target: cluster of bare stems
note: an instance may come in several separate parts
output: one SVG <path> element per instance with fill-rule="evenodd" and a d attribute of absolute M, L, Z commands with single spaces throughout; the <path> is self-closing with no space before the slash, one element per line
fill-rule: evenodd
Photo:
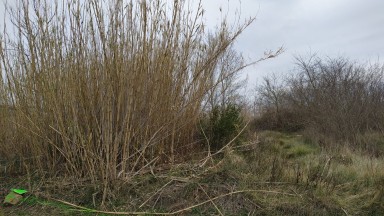
<path fill-rule="evenodd" d="M 6 9 L 14 27 L 5 29 L 0 39 L 1 93 L 1 125 L 0 156 L 8 160 L 17 159 L 23 168 L 53 175 L 62 175 L 90 179 L 93 183 L 102 181 L 103 201 L 112 186 L 112 181 L 122 177 L 131 176 L 143 169 L 163 163 L 172 163 L 181 159 L 195 141 L 198 119 L 213 90 L 228 77 L 232 77 L 248 65 L 242 64 L 222 74 L 217 69 L 218 62 L 231 44 L 244 29 L 254 21 L 253 17 L 241 24 L 230 27 L 224 19 L 214 33 L 206 30 L 203 21 L 204 11 L 200 3 L 196 10 L 191 10 L 191 2 L 185 1 L 164 2 L 160 1 L 55 1 L 39 0 L 35 1 L 18 1 L 16 7 Z M 264 59 L 278 53 L 268 54 Z"/>

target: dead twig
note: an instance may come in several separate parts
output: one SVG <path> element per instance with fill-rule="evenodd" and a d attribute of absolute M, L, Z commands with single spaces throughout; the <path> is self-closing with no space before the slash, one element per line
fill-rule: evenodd
<path fill-rule="evenodd" d="M 211 200 L 211 202 L 220 215 L 224 216 L 223 215 L 223 214 L 215 203 L 204 189 L 200 184 L 198 184 L 202 191 L 205 193 L 209 200 Z"/>
<path fill-rule="evenodd" d="M 151 196 L 138 207 L 141 208 L 150 200 L 157 194 L 160 192 L 166 187 L 174 181 L 172 178 L 171 180 L 164 185 Z"/>

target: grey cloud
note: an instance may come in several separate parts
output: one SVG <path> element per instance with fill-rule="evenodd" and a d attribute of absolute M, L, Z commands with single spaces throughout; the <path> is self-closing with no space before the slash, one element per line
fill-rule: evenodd
<path fill-rule="evenodd" d="M 380 0 L 368 0 L 364 1 L 358 0 L 278 0 L 244 0 L 241 2 L 242 12 L 244 17 L 257 14 L 257 21 L 238 39 L 236 47 L 246 55 L 252 58 L 257 58 L 263 54 L 264 50 L 274 49 L 283 44 L 287 51 L 276 59 L 263 62 L 256 66 L 248 69 L 244 72 L 249 74 L 251 82 L 270 72 L 285 73 L 293 67 L 293 55 L 304 55 L 310 52 L 316 52 L 322 55 L 334 56 L 343 55 L 352 59 L 365 61 L 371 58 L 377 59 L 378 56 L 384 56 L 384 1 Z M 205 1 L 204 3 L 208 8 L 207 13 L 219 7 L 218 1 Z M 232 4 L 238 3 L 238 1 L 228 1 Z M 224 5 L 227 1 L 222 1 Z"/>

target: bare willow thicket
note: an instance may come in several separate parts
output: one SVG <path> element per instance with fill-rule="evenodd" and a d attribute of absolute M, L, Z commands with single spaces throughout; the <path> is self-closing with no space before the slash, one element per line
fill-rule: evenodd
<path fill-rule="evenodd" d="M 18 1 L 16 8 L 8 8 L 8 16 L 12 21 L 15 34 L 10 31 L 1 36 L 0 54 L 2 77 L 0 89 L 1 93 L 1 106 L 9 113 L 1 121 L 2 130 L 10 129 L 6 134 L 1 134 L 0 151 L 1 157 L 11 161 L 19 161 L 21 167 L 56 174 L 90 178 L 93 182 L 102 179 L 106 190 L 114 179 L 136 173 L 144 168 L 166 162 L 176 162 L 195 141 L 198 120 L 204 101 L 211 89 L 228 76 L 238 72 L 244 65 L 228 73 L 212 83 L 211 79 L 219 59 L 236 38 L 254 19 L 250 18 L 241 25 L 229 27 L 224 19 L 215 33 L 208 33 L 203 23 L 204 10 L 201 5 L 195 10 L 190 10 L 191 2 L 175 1 L 171 4 L 160 1 L 67 1 Z"/>

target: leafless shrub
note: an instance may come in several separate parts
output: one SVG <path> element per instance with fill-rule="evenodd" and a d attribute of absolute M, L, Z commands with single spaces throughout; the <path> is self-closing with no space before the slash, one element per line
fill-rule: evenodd
<path fill-rule="evenodd" d="M 253 124 L 257 129 L 287 131 L 296 131 L 302 128 L 302 120 L 298 114 L 293 109 L 287 96 L 289 92 L 286 81 L 282 79 L 280 79 L 274 75 L 270 77 L 264 77 L 263 81 L 261 85 L 256 87 L 256 103 L 259 108 L 260 115 L 255 120 Z"/>
<path fill-rule="evenodd" d="M 234 49 L 232 44 L 219 58 L 216 66 L 213 71 L 211 81 L 213 86 L 210 90 L 207 96 L 207 108 L 211 109 L 214 107 L 220 107 L 225 108 L 229 104 L 239 104 L 241 96 L 239 90 L 244 87 L 247 79 L 240 79 L 239 73 L 232 73 L 242 67 L 246 64 L 244 60 L 243 56 Z"/>
<path fill-rule="evenodd" d="M 347 59 L 343 58 L 328 59 L 324 60 L 314 56 L 305 61 L 303 58 L 297 58 L 299 73 L 289 81 L 290 90 L 289 99 L 296 108 L 302 112 L 302 115 L 306 116 L 308 126 L 313 126 L 322 133 L 329 135 L 337 139 L 348 140 L 355 140 L 355 135 L 369 130 L 374 130 L 379 128 L 383 122 L 384 118 L 379 118 L 384 102 L 382 95 L 383 76 L 383 72 L 382 68 L 376 68 L 368 67 L 352 62 Z"/>

